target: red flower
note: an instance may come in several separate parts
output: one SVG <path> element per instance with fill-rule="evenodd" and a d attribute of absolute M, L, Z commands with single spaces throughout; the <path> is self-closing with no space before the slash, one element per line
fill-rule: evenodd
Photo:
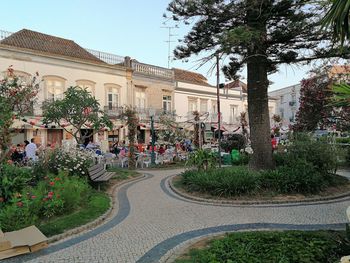
<path fill-rule="evenodd" d="M 35 199 L 36 197 L 37 196 L 33 195 L 32 194 L 31 199 Z"/>
<path fill-rule="evenodd" d="M 46 201 L 48 200 L 48 198 L 44 198 L 41 200 Z"/>
<path fill-rule="evenodd" d="M 52 186 L 56 183 L 54 182 L 53 182 L 48 183 Z"/>
<path fill-rule="evenodd" d="M 4 202 L 4 198 L 2 197 L 0 197 L 0 203 L 3 202 Z"/>
<path fill-rule="evenodd" d="M 24 206 L 23 205 L 23 202 L 19 201 L 18 203 L 17 201 L 17 206 L 20 207 Z"/>
<path fill-rule="evenodd" d="M 54 180 L 59 181 L 61 179 L 57 177 L 55 178 L 54 179 Z"/>

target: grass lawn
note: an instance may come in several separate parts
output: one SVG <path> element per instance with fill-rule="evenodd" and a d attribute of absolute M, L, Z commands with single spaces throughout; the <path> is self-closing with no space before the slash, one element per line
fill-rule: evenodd
<path fill-rule="evenodd" d="M 49 237 L 55 235 L 60 234 L 67 230 L 86 224 L 92 221 L 100 216 L 106 212 L 110 206 L 110 199 L 106 193 L 94 191 L 89 200 L 87 204 L 79 210 L 72 214 L 60 216 L 52 219 L 48 221 L 42 222 L 38 227 L 45 235 Z"/>
<path fill-rule="evenodd" d="M 130 170 L 126 168 L 112 167 L 107 169 L 108 172 L 114 172 L 117 174 L 111 178 L 119 181 L 124 180 L 131 178 L 136 177 L 141 174 L 134 170 Z"/>
<path fill-rule="evenodd" d="M 204 242 L 200 242 L 192 246 L 189 251 L 175 261 L 177 263 L 222 263 L 277 263 L 307 263 L 320 262 L 324 263 L 339 262 L 341 257 L 350 254 L 350 247 L 348 242 L 345 238 L 345 232 L 325 231 L 308 232 L 306 231 L 286 231 L 282 232 L 240 232 L 229 234 L 222 238 L 219 238 Z"/>

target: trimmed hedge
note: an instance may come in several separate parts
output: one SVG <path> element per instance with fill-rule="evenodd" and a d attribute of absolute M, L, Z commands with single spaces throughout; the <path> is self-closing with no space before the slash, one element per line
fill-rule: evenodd
<path fill-rule="evenodd" d="M 274 262 L 287 263 L 334 262 L 338 262 L 342 256 L 350 254 L 350 247 L 342 232 L 324 231 L 311 232 L 293 231 L 286 231 L 284 232 L 256 232 L 234 233 L 226 235 L 224 238 L 214 240 L 209 243 L 209 247 L 202 249 L 193 249 L 181 259 L 177 259 L 175 263 L 192 263 L 196 262 L 207 263 L 219 263 L 223 262 L 230 263 L 276 263 Z"/>

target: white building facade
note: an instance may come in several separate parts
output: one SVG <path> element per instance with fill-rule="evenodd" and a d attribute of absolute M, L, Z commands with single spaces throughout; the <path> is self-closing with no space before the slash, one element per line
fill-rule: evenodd
<path fill-rule="evenodd" d="M 295 123 L 295 117 L 300 105 L 299 98 L 300 100 L 300 93 L 301 85 L 299 84 L 295 84 L 297 85 L 290 86 L 273 91 L 269 92 L 269 97 L 274 98 L 275 98 L 276 102 L 276 114 L 277 114 L 282 118 L 283 122 L 283 126 L 287 126 L 292 125 Z"/>

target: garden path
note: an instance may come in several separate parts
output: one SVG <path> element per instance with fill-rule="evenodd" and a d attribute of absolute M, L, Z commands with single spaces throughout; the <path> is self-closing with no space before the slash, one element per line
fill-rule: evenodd
<path fill-rule="evenodd" d="M 167 257 L 193 239 L 216 233 L 228 231 L 256 229 L 344 229 L 344 224 L 347 220 L 345 210 L 350 204 L 350 197 L 335 201 L 321 202 L 310 204 L 262 205 L 246 205 L 238 206 L 205 204 L 184 199 L 172 192 L 168 185 L 168 181 L 172 175 L 179 173 L 182 170 L 152 170 L 147 172 L 146 178 L 141 179 L 119 187 L 117 195 L 118 211 L 111 220 L 96 229 L 88 231 L 53 244 L 49 248 L 30 255 L 10 259 L 4 262 L 100 262 L 163 262 Z"/>

